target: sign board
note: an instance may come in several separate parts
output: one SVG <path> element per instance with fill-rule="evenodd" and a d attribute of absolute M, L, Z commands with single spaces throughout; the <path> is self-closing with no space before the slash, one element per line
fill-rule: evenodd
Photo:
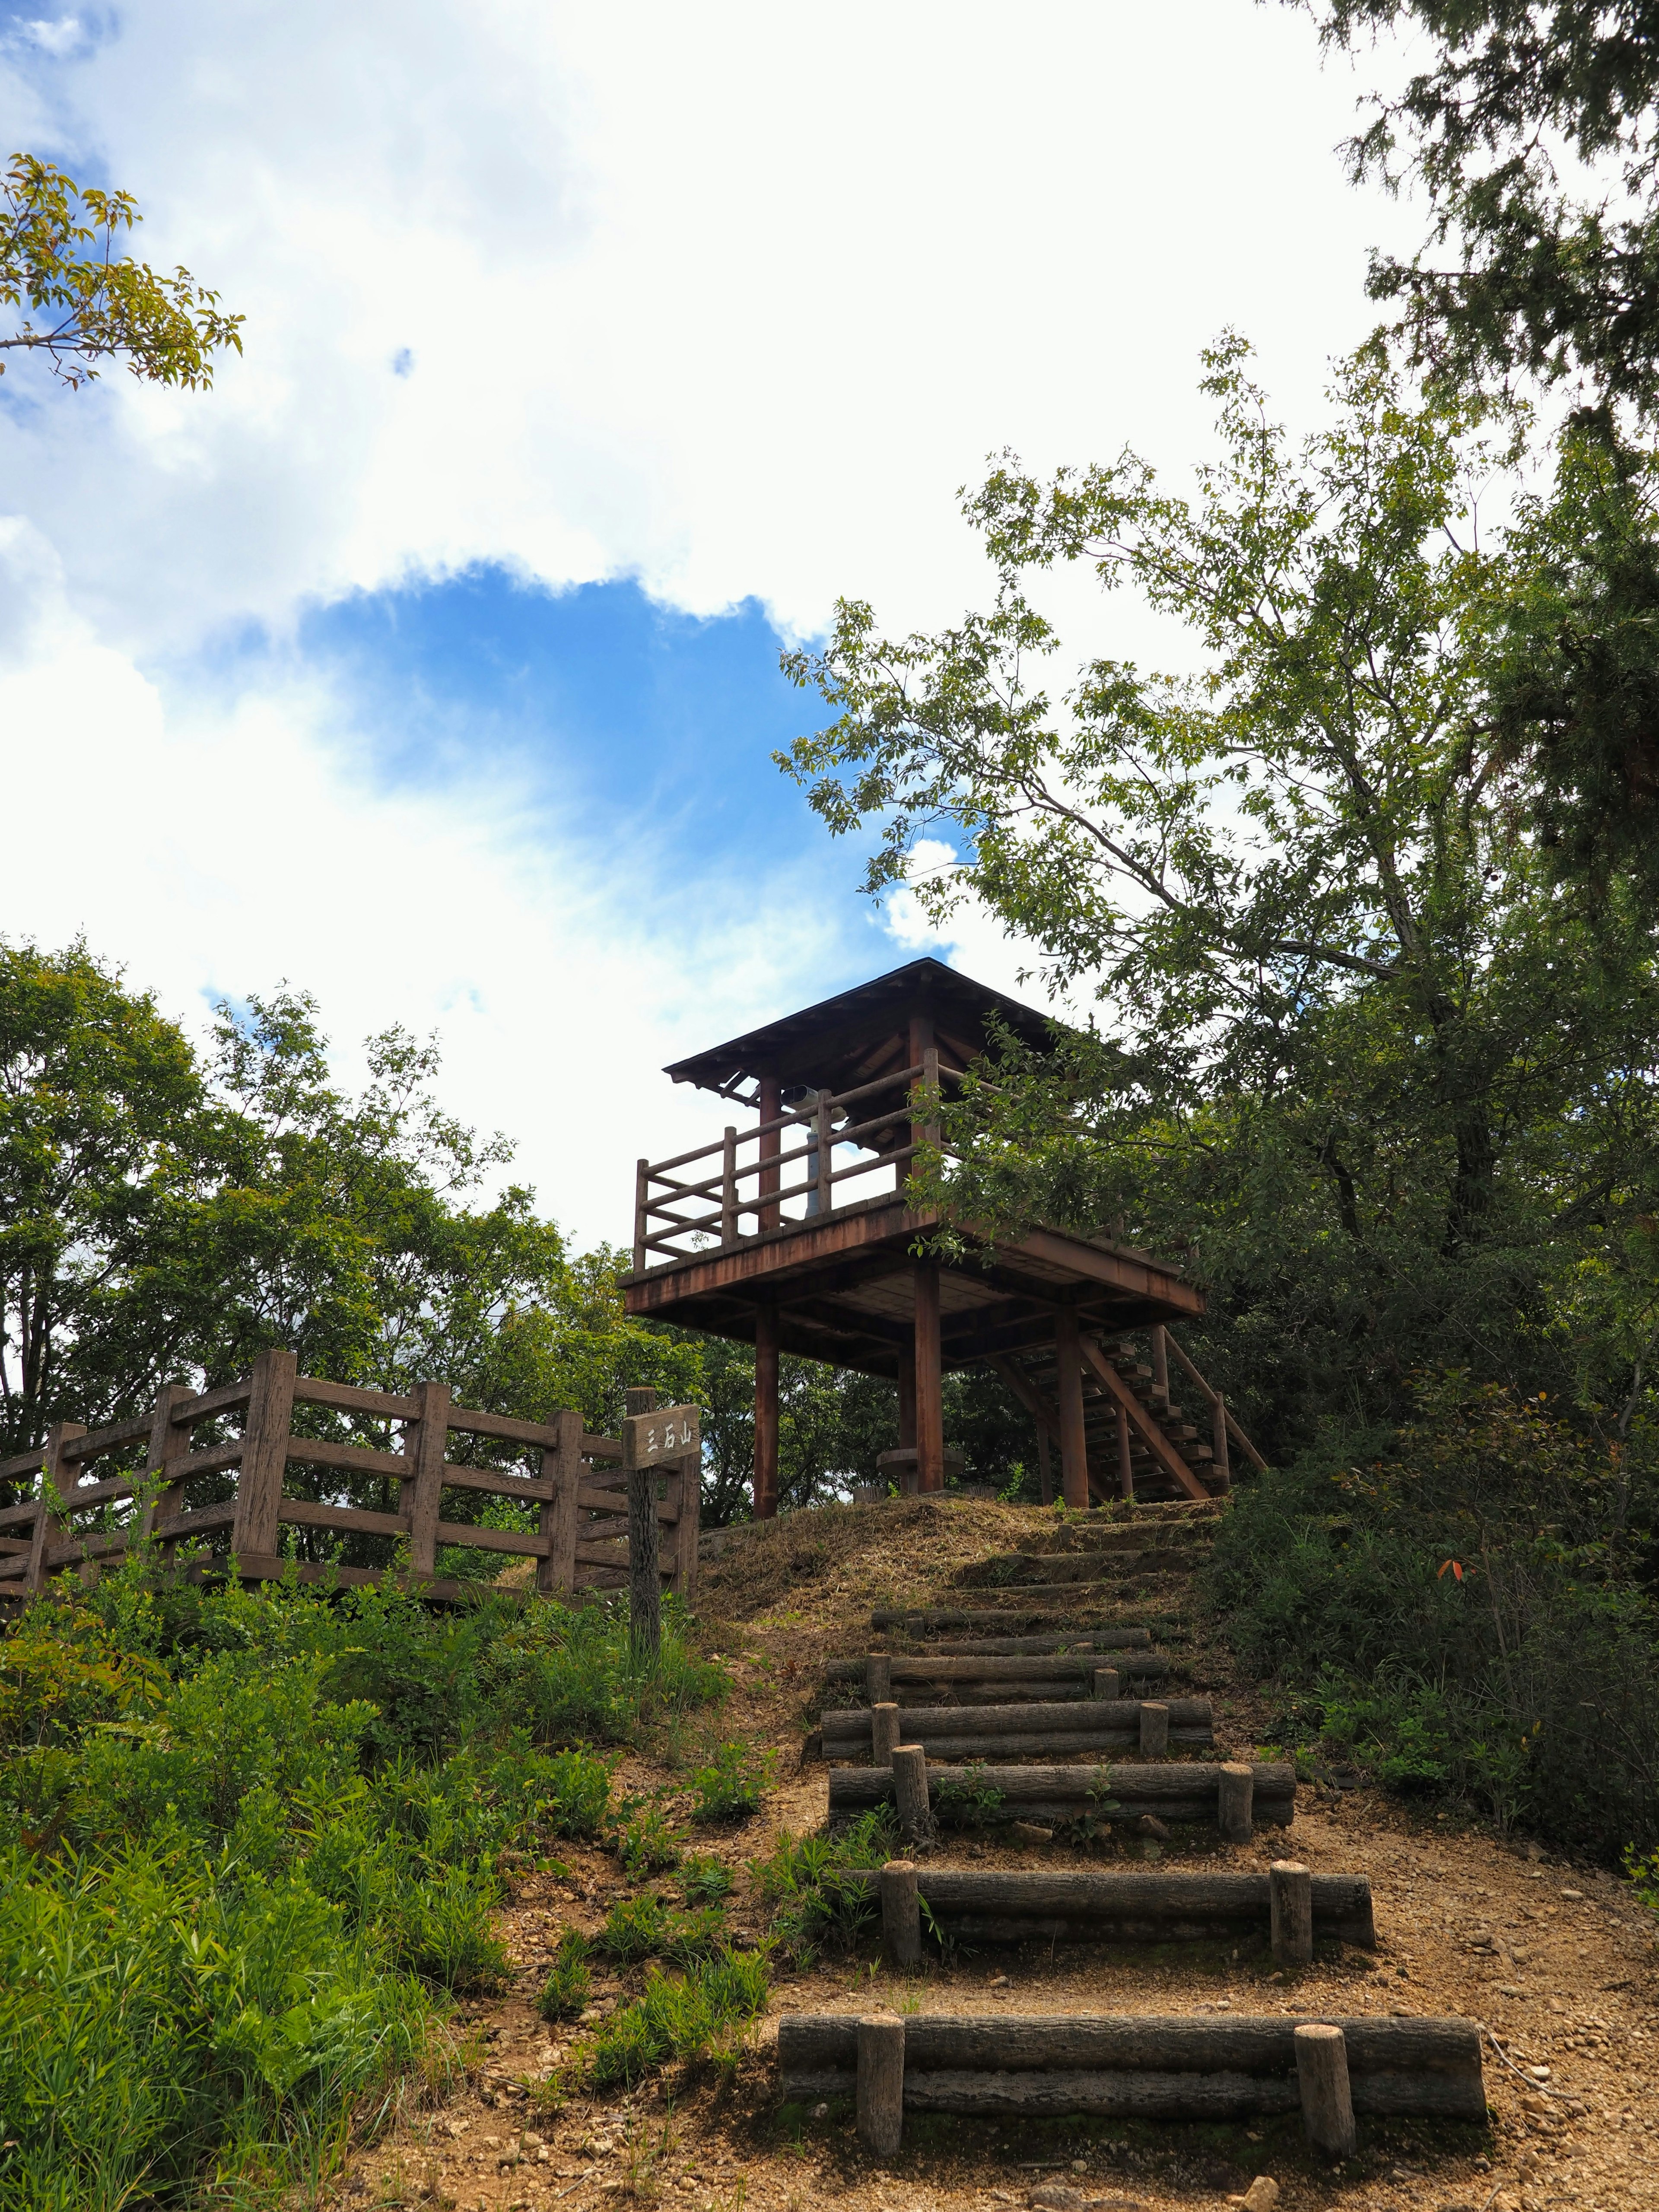
<path fill-rule="evenodd" d="M 627 1471 L 673 1463 L 701 1452 L 700 1408 L 695 1405 L 679 1405 L 625 1418 L 622 1426 L 623 1466 Z"/>

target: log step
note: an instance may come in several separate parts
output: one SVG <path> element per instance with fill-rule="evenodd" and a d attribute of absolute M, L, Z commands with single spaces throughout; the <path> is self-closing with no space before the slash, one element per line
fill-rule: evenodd
<path fill-rule="evenodd" d="M 1243 1929 L 1269 1930 L 1272 1884 L 1267 1873 L 962 1870 L 922 1865 L 917 1875 L 918 1894 L 931 1913 L 972 1941 L 1200 1941 L 1235 1936 Z M 1367 1875 L 1314 1875 L 1310 1881 L 1314 1933 L 1370 1950 L 1376 1945 L 1372 1898 Z M 877 1892 L 881 1883 L 880 1869 L 852 1870 L 842 1878 Z"/>
<path fill-rule="evenodd" d="M 885 1656 L 889 1680 L 893 1683 L 986 1682 L 998 1685 L 1069 1681 L 1085 1693 L 1102 1662 L 1101 1651 L 944 1656 L 942 1646 L 939 1654 Z M 1168 1674 L 1169 1662 L 1164 1656 L 1141 1650 L 1114 1650 L 1111 1662 L 1126 1678 L 1161 1680 Z M 863 1658 L 837 1662 L 827 1670 L 830 1680 L 866 1682 L 869 1662 Z"/>
<path fill-rule="evenodd" d="M 1063 1822 L 1091 1810 L 1110 1820 L 1149 1814 L 1170 1820 L 1214 1824 L 1224 1771 L 1218 1764 L 1173 1761 L 1164 1764 L 984 1764 L 973 1777 L 975 1790 L 998 1801 L 988 1810 L 1017 1817 L 1050 1813 Z M 895 1800 L 893 1771 L 890 1767 L 843 1766 L 829 1770 L 829 1803 L 831 1815 L 860 1812 Z M 1293 1823 L 1296 1788 L 1294 1767 L 1287 1762 L 1255 1762 L 1250 1766 L 1254 1821 L 1282 1826 Z M 960 1777 L 948 1765 L 929 1765 L 927 1771 L 929 1800 L 934 1802 L 938 1787 L 960 1784 Z"/>
<path fill-rule="evenodd" d="M 922 1747 L 930 1762 L 951 1763 L 988 1759 L 1058 1759 L 1071 1753 L 1117 1750 L 1131 1747 L 1140 1739 L 1143 1705 L 1134 1698 L 1091 1698 L 1066 1703 L 977 1706 L 936 1705 L 904 1708 L 903 1740 Z M 822 1742 L 826 1760 L 869 1753 L 872 1735 L 872 1709 L 860 1707 L 822 1712 Z M 1168 1742 L 1190 1748 L 1209 1748 L 1213 1743 L 1211 1707 L 1206 1698 L 1168 1700 Z"/>

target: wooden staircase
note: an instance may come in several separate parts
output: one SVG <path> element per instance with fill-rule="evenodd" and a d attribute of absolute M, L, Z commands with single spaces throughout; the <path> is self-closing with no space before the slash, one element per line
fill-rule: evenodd
<path fill-rule="evenodd" d="M 1203 1498 L 1224 1496 L 1231 1487 L 1235 1452 L 1260 1472 L 1267 1464 L 1224 1405 L 1165 1328 L 1146 1330 L 1144 1346 L 1132 1336 L 1083 1340 L 1085 1428 L 1091 1500 Z M 995 1370 L 1036 1422 L 1045 1504 L 1054 1493 L 1051 1455 L 1060 1445 L 1059 1378 L 1055 1354 L 1043 1347 L 994 1359 Z M 1182 1390 L 1202 1406 L 1202 1420 L 1189 1415 L 1171 1389 L 1171 1369 L 1181 1376 Z"/>

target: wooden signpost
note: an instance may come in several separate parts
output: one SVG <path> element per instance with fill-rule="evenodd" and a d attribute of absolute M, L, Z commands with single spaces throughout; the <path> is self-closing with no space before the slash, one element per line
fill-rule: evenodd
<path fill-rule="evenodd" d="M 672 1471 L 701 1453 L 700 1408 L 691 1404 L 658 1408 L 654 1389 L 635 1389 L 626 1392 L 627 1413 L 622 1426 L 623 1462 L 629 1498 L 629 1638 L 636 1652 L 655 1660 L 660 1650 L 660 1580 L 659 1551 L 657 1484 L 659 1470 Z"/>

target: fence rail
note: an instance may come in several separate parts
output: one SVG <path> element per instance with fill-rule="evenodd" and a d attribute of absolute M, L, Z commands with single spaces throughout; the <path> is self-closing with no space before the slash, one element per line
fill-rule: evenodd
<path fill-rule="evenodd" d="M 295 1568 L 280 1550 L 284 1527 L 392 1540 L 404 1549 L 407 1565 L 375 1568 L 301 1561 L 301 1578 L 362 1584 L 399 1575 L 439 1599 L 459 1599 L 467 1583 L 437 1572 L 439 1547 L 532 1559 L 533 1588 L 548 1595 L 626 1587 L 629 1570 L 627 1501 L 620 1440 L 585 1432 L 579 1414 L 563 1411 L 544 1424 L 452 1406 L 447 1385 L 427 1381 L 402 1395 L 299 1375 L 294 1353 L 278 1349 L 262 1354 L 248 1378 L 198 1395 L 178 1384 L 164 1387 L 150 1414 L 91 1431 L 70 1420 L 55 1424 L 44 1446 L 0 1462 L 0 1482 L 31 1482 L 33 1496 L 0 1510 L 0 1602 L 40 1591 L 54 1575 L 122 1559 L 136 1540 L 159 1544 L 169 1557 L 196 1545 L 249 1580 L 273 1578 Z M 701 1504 L 701 1462 L 690 1457 L 664 1473 L 658 1482 L 663 1583 L 690 1599 L 695 1589 Z M 398 1449 L 384 1449 L 293 1432 L 295 1407 L 315 1406 L 398 1428 Z M 290 1468 L 398 1485 L 395 1511 L 289 1494 Z M 534 1508 L 535 1527 L 495 1528 L 443 1516 L 445 1493 L 483 1493 Z M 449 1460 L 450 1432 L 512 1446 L 537 1468 L 528 1475 Z M 191 1501 L 188 1492 L 201 1478 L 234 1475 L 232 1496 Z M 193 1446 L 196 1430 L 240 1416 L 242 1434 Z M 96 1463 L 143 1445 L 143 1464 L 100 1477 Z"/>

